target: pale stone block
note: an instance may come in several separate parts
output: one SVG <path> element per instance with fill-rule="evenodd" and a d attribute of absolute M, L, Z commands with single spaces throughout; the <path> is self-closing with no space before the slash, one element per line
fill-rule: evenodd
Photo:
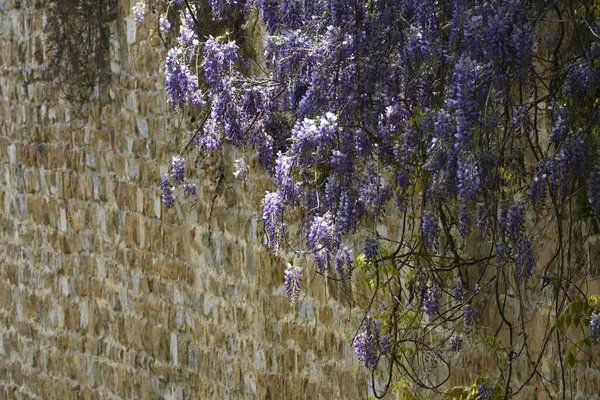
<path fill-rule="evenodd" d="M 161 209 L 162 203 L 161 196 L 162 195 L 158 194 L 155 196 L 154 203 L 154 210 L 156 218 L 160 218 L 161 216 Z"/>
<path fill-rule="evenodd" d="M 86 153 L 86 166 L 91 169 L 95 171 L 96 167 L 95 152 L 92 150 L 88 150 Z"/>
<path fill-rule="evenodd" d="M 252 393 L 256 393 L 257 389 L 257 385 L 255 377 L 251 374 L 247 374 L 245 375 L 244 376 L 244 384 Z"/>
<path fill-rule="evenodd" d="M 149 137 L 149 130 L 147 121 L 145 118 L 137 117 L 136 120 L 137 126 L 140 136 L 145 137 L 145 138 Z"/>
<path fill-rule="evenodd" d="M 62 232 L 66 232 L 67 230 L 67 224 L 66 211 L 64 208 L 60 208 L 59 231 L 60 229 Z"/>
<path fill-rule="evenodd" d="M 49 195 L 50 194 L 48 186 L 46 181 L 44 169 L 40 168 L 39 173 L 39 180 L 40 188 L 41 192 L 45 195 Z"/>
<path fill-rule="evenodd" d="M 136 297 L 139 293 L 139 288 L 141 276 L 141 272 L 139 269 L 135 269 L 132 275 L 132 280 L 133 292 Z"/>
<path fill-rule="evenodd" d="M 173 300 L 175 304 L 178 304 L 183 305 L 184 303 L 184 297 L 182 292 L 178 290 L 177 286 L 175 284 L 174 289 L 174 298 Z"/>
<path fill-rule="evenodd" d="M 126 102 L 126 107 L 130 110 L 137 112 L 139 111 L 138 104 L 137 96 L 135 92 L 131 91 L 127 97 Z"/>
<path fill-rule="evenodd" d="M 126 27 L 127 41 L 128 45 L 134 44 L 136 40 L 137 28 L 137 24 L 134 18 L 127 18 L 126 21 Z"/>
<path fill-rule="evenodd" d="M 138 187 L 137 189 L 136 198 L 137 212 L 141 213 L 143 212 L 144 200 L 144 193 L 141 187 Z"/>
<path fill-rule="evenodd" d="M 88 301 L 89 300 L 85 299 L 79 303 L 80 319 L 80 327 L 85 328 L 88 326 L 89 317 L 88 308 Z"/>
<path fill-rule="evenodd" d="M 138 230 L 139 240 L 139 244 L 140 248 L 146 248 L 145 226 L 143 218 L 139 218 L 139 225 Z"/>
<path fill-rule="evenodd" d="M 98 258 L 97 261 L 97 277 L 101 279 L 107 278 L 106 277 L 106 270 L 104 260 L 103 260 L 100 258 Z"/>
<path fill-rule="evenodd" d="M 56 308 L 56 318 L 58 327 L 63 328 L 64 328 L 64 311 L 61 305 L 57 305 Z"/>
<path fill-rule="evenodd" d="M 170 350 L 171 358 L 173 362 L 174 365 L 178 365 L 178 349 L 177 336 L 175 333 L 171 333 L 170 338 Z"/>
<path fill-rule="evenodd" d="M 265 355 L 263 350 L 259 348 L 255 351 L 254 358 L 254 366 L 260 369 L 265 369 L 266 367 L 266 362 Z"/>
<path fill-rule="evenodd" d="M 11 165 L 12 163 L 12 165 L 16 164 L 16 147 L 14 144 L 10 144 L 12 145 L 9 145 L 7 151 L 8 149 L 9 161 Z"/>
<path fill-rule="evenodd" d="M 69 278 L 67 277 L 61 277 L 59 280 L 59 284 L 61 292 L 63 296 L 69 296 L 70 292 L 69 283 Z"/>

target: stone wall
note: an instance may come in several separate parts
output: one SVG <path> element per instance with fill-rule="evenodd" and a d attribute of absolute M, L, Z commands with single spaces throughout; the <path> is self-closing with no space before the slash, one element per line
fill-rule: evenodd
<path fill-rule="evenodd" d="M 59 86 L 44 80 L 48 59 L 42 32 L 49 14 L 45 2 L 30 0 L 0 0 L 0 399 L 83 399 L 166 398 L 172 399 L 243 398 L 365 398 L 369 394 L 365 373 L 355 361 L 351 341 L 356 314 L 342 307 L 334 288 L 315 278 L 300 307 L 290 307 L 283 291 L 283 260 L 271 256 L 265 245 L 260 203 L 271 181 L 255 172 L 246 183 L 234 181 L 229 150 L 221 169 L 219 160 L 196 179 L 199 190 L 198 202 L 186 202 L 167 212 L 161 204 L 158 184 L 171 158 L 184 142 L 186 118 L 171 115 L 164 90 L 164 76 L 159 72 L 160 46 L 150 39 L 149 25 L 137 26 L 131 17 L 129 0 L 119 1 L 117 18 L 110 23 L 110 76 L 80 111 L 61 100 Z"/>
<path fill-rule="evenodd" d="M 362 314 L 347 307 L 338 287 L 310 274 L 298 307 L 290 307 L 283 290 L 283 269 L 287 260 L 272 256 L 266 247 L 261 216 L 261 200 L 273 182 L 254 168 L 247 182 L 233 181 L 232 150 L 205 162 L 200 176 L 194 177 L 199 192 L 196 200 L 180 202 L 174 211 L 163 209 L 158 184 L 172 157 L 183 145 L 193 116 L 171 114 L 163 87 L 164 77 L 159 69 L 162 47 L 151 34 L 152 23 L 137 25 L 130 16 L 130 0 L 119 0 L 116 17 L 110 23 L 110 74 L 81 110 L 60 99 L 60 87 L 47 80 L 48 53 L 43 32 L 49 13 L 43 0 L 0 0 L 0 399 L 95 399 L 320 398 L 367 398 L 370 394 L 366 372 L 357 364 L 350 341 Z M 528 379 L 532 364 L 522 356 L 515 364 L 513 383 L 526 385 L 516 398 L 545 400 L 544 387 L 556 395 L 560 379 L 554 344 L 550 343 L 541 370 L 554 380 Z M 498 375 L 496 360 L 474 343 L 466 343 L 465 351 L 451 360 L 453 384 L 470 385 L 479 374 Z M 567 381 L 582 399 L 599 399 L 600 371 L 582 357 L 576 369 L 567 371 Z M 555 318 L 543 295 L 531 294 L 526 324 L 543 332 Z M 482 335 L 494 335 L 499 316 L 485 314 Z M 584 285 L 588 295 L 600 293 L 600 282 L 597 278 Z M 545 344 L 535 336 L 530 342 L 533 355 Z M 597 236 L 584 247 L 595 254 L 600 246 Z M 393 217 L 386 228 L 391 238 L 398 234 Z M 537 251 L 540 262 L 549 257 L 540 241 Z M 498 335 L 505 340 L 508 332 L 503 329 Z"/>

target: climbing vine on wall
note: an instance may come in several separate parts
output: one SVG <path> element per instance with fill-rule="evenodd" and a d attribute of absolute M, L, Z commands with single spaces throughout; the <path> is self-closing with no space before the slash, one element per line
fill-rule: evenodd
<path fill-rule="evenodd" d="M 163 204 L 171 209 L 179 197 L 194 196 L 195 186 L 185 177 L 189 152 L 212 153 L 229 144 L 257 157 L 259 166 L 273 176 L 276 189 L 265 194 L 263 219 L 270 249 L 312 255 L 317 273 L 349 290 L 353 287 L 368 293 L 364 317 L 353 340 L 358 360 L 372 376 L 376 398 L 392 390 L 403 391 L 406 397 L 443 395 L 450 398 L 479 399 L 517 397 L 525 385 L 534 379 L 566 396 L 568 371 L 582 358 L 597 363 L 600 303 L 583 290 L 585 281 L 597 273 L 596 254 L 584 255 L 591 236 L 598 233 L 597 219 L 600 211 L 599 121 L 600 117 L 600 16 L 597 2 L 578 0 L 490 1 L 470 0 L 208 0 L 138 1 L 132 9 L 137 22 L 153 23 L 166 38 L 165 85 L 173 112 L 194 108 L 201 116 L 181 154 L 174 156 L 170 175 L 162 177 Z M 467 346 L 479 346 L 497 354 L 496 375 L 478 377 L 471 387 L 446 388 L 452 356 Z M 534 354 L 529 345 L 535 300 L 551 305 L 553 316 L 545 331 L 536 332 L 544 346 Z M 283 273 L 290 302 L 298 301 L 307 267 L 293 263 Z M 265 30 L 255 46 L 264 56 L 251 57 L 238 46 L 245 30 L 262 24 Z M 203 23 L 209 6 L 213 21 L 237 20 L 237 32 L 207 32 Z M 557 350 L 556 381 L 539 367 L 552 342 Z M 292 234 L 284 223 L 291 210 L 303 211 L 302 235 Z M 531 370 L 518 386 L 512 379 L 516 360 L 530 360 Z M 399 221 L 401 235 L 388 238 L 377 226 L 389 218 Z M 236 179 L 246 180 L 250 166 L 236 159 Z M 576 342 L 570 337 L 577 329 L 584 340 Z M 385 382 L 375 391 L 377 375 Z M 502 341 L 498 333 L 509 331 Z"/>
<path fill-rule="evenodd" d="M 48 68 L 48 78 L 56 83 L 67 100 L 73 103 L 81 103 L 90 97 L 101 76 L 107 76 L 104 68 L 108 65 L 109 47 L 109 32 L 108 23 L 116 17 L 116 0 L 59 0 L 49 2 L 50 10 L 45 30 L 50 46 L 50 56 Z"/>

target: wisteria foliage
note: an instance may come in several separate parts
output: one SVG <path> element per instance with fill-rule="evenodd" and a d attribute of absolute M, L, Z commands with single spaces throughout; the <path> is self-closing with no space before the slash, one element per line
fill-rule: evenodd
<path fill-rule="evenodd" d="M 542 293 L 557 317 L 573 316 L 589 340 L 587 347 L 569 348 L 568 322 L 542 333 L 545 341 L 555 340 L 563 378 L 555 385 L 564 396 L 567 385 L 564 372 L 572 354 L 597 355 L 599 307 L 589 293 L 572 288 L 592 273 L 595 257 L 582 258 L 584 239 L 596 233 L 600 204 L 599 122 L 600 118 L 600 12 L 585 1 L 516 0 L 496 1 L 470 0 L 301 0 L 208 0 L 213 19 L 243 21 L 242 29 L 261 24 L 266 31 L 254 45 L 261 56 L 253 58 L 242 50 L 235 34 L 200 36 L 201 1 L 138 1 L 133 11 L 138 21 L 148 6 L 158 10 L 157 28 L 172 39 L 165 61 L 166 87 L 173 110 L 192 108 L 204 115 L 184 150 L 212 153 L 226 143 L 257 159 L 258 166 L 273 176 L 274 189 L 265 195 L 263 219 L 269 246 L 276 252 L 293 250 L 313 256 L 317 273 L 340 282 L 346 290 L 370 291 L 369 301 L 355 303 L 366 308 L 366 317 L 355 336 L 354 345 L 359 362 L 375 377 L 378 367 L 391 371 L 381 397 L 399 375 L 415 384 L 415 388 L 441 394 L 450 353 L 458 353 L 477 343 L 493 343 L 496 351 L 505 355 L 496 372 L 459 393 L 481 399 L 515 396 L 524 388 L 511 380 L 515 358 L 532 359 L 526 342 L 515 338 L 531 329 L 522 323 L 529 307 L 528 292 Z M 173 207 L 175 186 L 189 187 L 182 157 L 173 158 L 171 180 L 165 175 L 160 186 L 165 207 Z M 284 223 L 288 210 L 303 210 L 302 239 L 291 244 Z M 302 269 L 289 264 L 285 272 L 286 295 L 296 303 L 301 289 Z M 402 223 L 398 237 L 383 237 L 376 227 L 392 218 Z M 481 336 L 480 324 L 495 324 L 490 332 L 508 329 L 511 333 L 506 342 Z M 235 177 L 245 181 L 252 172 L 242 159 L 235 160 Z M 544 380 L 538 363 L 532 378 Z M 520 311 L 518 317 L 507 312 L 508 304 Z"/>

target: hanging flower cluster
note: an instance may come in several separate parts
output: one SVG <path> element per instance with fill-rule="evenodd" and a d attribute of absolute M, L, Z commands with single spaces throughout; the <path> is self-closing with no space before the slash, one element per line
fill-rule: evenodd
<path fill-rule="evenodd" d="M 452 352 L 462 349 L 463 335 L 475 335 L 488 300 L 508 296 L 505 286 L 520 293 L 567 275 L 551 268 L 572 268 L 565 261 L 573 252 L 557 244 L 552 262 L 542 271 L 533 244 L 551 224 L 564 241 L 575 240 L 574 222 L 564 216 L 578 211 L 582 220 L 595 218 L 600 209 L 600 169 L 597 152 L 600 133 L 600 15 L 584 1 L 510 0 L 503 1 L 465 0 L 314 0 L 208 0 L 215 21 L 234 15 L 249 21 L 259 18 L 267 32 L 256 48 L 263 52 L 263 62 L 255 72 L 233 34 L 200 36 L 195 1 L 164 0 L 156 3 L 177 10 L 179 22 L 160 12 L 159 29 L 175 38 L 165 58 L 166 89 L 174 112 L 192 106 L 205 116 L 188 146 L 198 152 L 213 152 L 226 143 L 257 154 L 258 165 L 274 177 L 275 188 L 264 196 L 263 219 L 269 246 L 276 252 L 286 243 L 285 210 L 302 209 L 305 215 L 302 251 L 312 253 L 318 272 L 348 284 L 357 265 L 372 275 L 368 284 L 402 303 L 388 320 L 394 320 L 393 333 L 410 336 L 416 347 L 442 358 L 438 350 L 427 349 L 420 337 L 429 328 L 417 329 L 406 313 L 423 313 L 446 330 Z M 369 319 L 354 341 L 357 358 L 367 369 L 374 370 L 380 357 L 396 349 L 397 335 L 387 336 L 386 353 L 379 341 L 377 324 Z M 292 303 L 297 300 L 302 276 L 300 268 L 288 266 L 285 271 L 286 293 Z M 396 214 L 405 228 L 401 238 L 383 238 L 375 226 Z M 196 192 L 186 183 L 184 158 L 173 159 L 171 179 L 187 193 Z M 160 185 L 165 207 L 174 207 L 173 188 L 166 175 Z M 248 179 L 249 165 L 236 159 L 234 176 L 242 181 Z M 558 33 L 549 27 L 549 20 L 572 25 Z M 481 385 L 476 396 L 489 399 L 493 387 Z M 555 301 L 566 296 L 566 285 L 557 282 Z M 135 19 L 144 14 L 144 1 L 134 6 Z M 476 242 L 481 257 L 470 255 L 469 245 Z M 494 303 L 505 320 L 504 299 Z M 542 73 L 536 60 L 554 64 Z M 357 242 L 364 246 L 364 255 L 352 253 Z M 578 32 L 577 40 L 566 38 L 564 32 Z M 597 317 L 590 326 L 597 338 Z"/>

